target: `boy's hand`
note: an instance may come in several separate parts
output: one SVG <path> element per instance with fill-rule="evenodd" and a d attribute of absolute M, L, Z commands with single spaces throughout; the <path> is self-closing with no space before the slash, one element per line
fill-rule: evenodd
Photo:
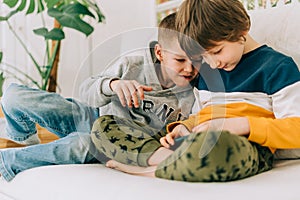
<path fill-rule="evenodd" d="M 144 91 L 151 91 L 152 89 L 152 87 L 139 84 L 137 81 L 133 80 L 112 80 L 110 84 L 111 89 L 117 94 L 122 105 L 125 107 L 126 105 L 131 108 L 133 103 L 135 108 L 139 107 L 138 95 L 141 100 L 145 99 L 144 98 Z"/>
<path fill-rule="evenodd" d="M 238 117 L 234 118 L 221 118 L 215 119 L 208 121 L 204 122 L 197 126 L 192 129 L 192 132 L 197 133 L 206 131 L 211 130 L 215 130 L 219 131 L 226 130 L 230 132 L 231 134 L 242 135 L 248 135 L 250 132 L 250 128 L 248 120 L 246 117 Z"/>
<path fill-rule="evenodd" d="M 172 132 L 169 133 L 165 136 L 161 138 L 160 137 L 160 141 L 161 145 L 165 147 L 166 148 L 170 148 L 170 145 L 174 145 L 174 139 L 179 137 L 189 135 L 190 133 L 186 127 L 187 126 L 185 126 L 181 124 L 177 125 L 172 131 Z"/>

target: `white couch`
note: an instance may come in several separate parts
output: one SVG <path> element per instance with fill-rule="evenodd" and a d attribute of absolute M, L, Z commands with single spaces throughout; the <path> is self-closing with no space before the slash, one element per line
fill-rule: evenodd
<path fill-rule="evenodd" d="M 284 200 L 300 199 L 299 185 L 300 181 L 300 160 L 277 161 L 274 169 L 265 173 L 245 179 L 237 181 L 225 183 L 189 183 L 158 179 L 134 176 L 109 169 L 100 164 L 90 165 L 70 165 L 50 166 L 37 168 L 25 171 L 17 175 L 15 179 L 9 183 L 2 180 L 0 182 L 0 200 L 81 200 L 86 199 L 90 200 L 109 199 L 115 200 L 140 199 L 148 200 L 161 199 L 197 199 L 214 200 L 218 199 L 243 200 L 263 199 Z M 293 56 L 300 67 L 300 24 L 298 21 L 300 18 L 300 4 L 289 5 L 279 8 L 274 8 L 267 10 L 261 10 L 250 12 L 252 20 L 252 27 L 251 32 L 254 37 L 261 42 L 266 42 L 275 48 Z"/>

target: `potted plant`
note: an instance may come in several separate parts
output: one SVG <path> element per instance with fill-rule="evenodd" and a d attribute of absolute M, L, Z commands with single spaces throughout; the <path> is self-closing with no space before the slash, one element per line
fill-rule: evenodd
<path fill-rule="evenodd" d="M 0 71 L 4 72 L 5 75 L 10 75 L 24 84 L 24 79 L 29 80 L 36 87 L 44 90 L 55 91 L 56 87 L 56 77 L 60 48 L 60 41 L 65 38 L 64 28 L 70 28 L 76 30 L 88 36 L 92 33 L 94 29 L 91 21 L 86 18 L 91 18 L 98 23 L 103 22 L 105 18 L 96 3 L 91 0 L 11 0 L 4 0 L 3 3 L 7 5 L 10 10 L 5 16 L 0 16 L 0 22 L 6 22 L 9 28 L 29 57 L 38 73 L 41 80 L 36 80 L 29 74 L 27 74 L 21 70 L 17 66 L 13 66 L 8 63 L 1 63 L 3 52 L 0 51 Z M 54 26 L 49 29 L 43 25 L 39 28 L 32 31 L 38 36 L 42 36 L 45 43 L 45 61 L 41 64 L 37 62 L 37 60 L 26 46 L 23 39 L 17 34 L 17 32 L 10 23 L 10 19 L 20 12 L 26 12 L 26 15 L 35 14 L 43 14 L 45 13 L 50 17 L 54 18 Z"/>

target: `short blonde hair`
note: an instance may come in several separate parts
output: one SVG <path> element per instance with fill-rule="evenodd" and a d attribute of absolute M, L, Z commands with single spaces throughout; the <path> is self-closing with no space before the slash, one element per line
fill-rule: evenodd
<path fill-rule="evenodd" d="M 158 43 L 162 44 L 163 45 L 167 45 L 174 41 L 174 39 L 178 40 L 178 31 L 177 31 L 175 22 L 176 18 L 176 13 L 173 13 L 166 16 L 166 17 L 162 19 L 158 26 Z"/>
<path fill-rule="evenodd" d="M 228 41 L 233 42 L 239 41 L 246 31 L 249 31 L 251 22 L 249 16 L 244 8 L 243 4 L 238 0 L 185 0 L 181 5 L 177 13 L 176 22 L 176 26 L 178 31 L 198 42 L 205 50 L 209 49 L 215 46 L 215 43 L 224 40 Z M 182 47 L 185 50 L 189 49 L 186 41 L 179 41 L 184 43 Z"/>

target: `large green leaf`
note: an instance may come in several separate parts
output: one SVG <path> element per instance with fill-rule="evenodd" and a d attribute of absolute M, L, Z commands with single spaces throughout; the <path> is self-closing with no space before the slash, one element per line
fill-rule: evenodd
<path fill-rule="evenodd" d="M 39 0 L 37 3 L 38 5 L 38 13 L 42 12 L 44 9 L 44 3 L 43 5 L 42 1 Z"/>
<path fill-rule="evenodd" d="M 36 35 L 38 35 L 43 36 L 46 40 L 50 39 L 51 40 L 63 40 L 65 38 L 65 34 L 64 33 L 61 29 L 57 28 L 55 28 L 50 31 L 47 30 L 49 29 L 44 28 L 41 28 L 33 30 Z"/>
<path fill-rule="evenodd" d="M 58 8 L 49 8 L 48 11 L 48 15 L 55 18 L 62 26 L 71 28 L 79 31 L 83 33 L 87 36 L 91 34 L 93 32 L 94 28 L 90 25 L 84 21 L 80 18 L 80 15 L 91 15 L 84 9 L 78 9 L 80 8 L 76 6 L 78 5 L 74 5 L 74 8 L 70 8 L 71 6 L 70 4 L 70 7 L 67 7 L 68 9 L 62 11 L 62 12 L 57 9 Z"/>
<path fill-rule="evenodd" d="M 46 4 L 47 4 L 47 8 L 49 8 L 53 7 L 59 3 L 61 1 L 59 0 L 45 0 Z"/>
<path fill-rule="evenodd" d="M 90 21 L 86 21 L 86 16 L 93 18 L 99 22 L 101 22 L 104 20 L 104 16 L 95 2 L 95 0 L 3 0 L 1 1 L 10 8 L 9 13 L 5 16 L 0 16 L 0 22 L 9 20 L 13 15 L 19 12 L 26 12 L 26 14 L 35 14 L 45 10 L 47 11 L 49 16 L 54 18 L 64 27 L 68 27 L 79 31 L 83 33 L 87 36 L 91 34 L 94 30 L 92 26 Z M 23 75 L 39 88 L 46 90 L 49 77 L 49 73 L 44 69 L 51 69 L 53 61 L 51 59 L 45 66 L 39 65 L 35 59 L 29 51 L 28 54 L 33 62 L 40 75 L 42 79 L 42 83 L 40 84 L 28 74 L 20 70 L 16 70 Z M 43 36 L 45 40 L 61 40 L 65 38 L 64 31 L 60 28 L 56 28 L 49 31 L 46 27 L 34 30 L 35 34 Z M 0 62 L 1 62 L 3 55 L 0 50 Z M 16 78 L 22 82 L 24 80 Z M 22 43 L 21 38 L 20 41 Z"/>
<path fill-rule="evenodd" d="M 11 8 L 12 8 L 16 6 L 18 2 L 18 0 L 4 0 L 3 3 L 4 3 L 10 7 Z"/>
<path fill-rule="evenodd" d="M 56 28 L 55 28 L 50 31 L 49 32 L 46 36 L 46 39 L 57 40 L 63 40 L 65 37 L 65 35 L 62 29 Z"/>
<path fill-rule="evenodd" d="M 0 98 L 3 94 L 3 86 L 5 79 L 4 74 L 2 71 L 0 74 Z"/>
<path fill-rule="evenodd" d="M 96 12 L 98 18 L 98 22 L 103 22 L 105 19 L 105 17 L 102 13 L 97 5 L 98 4 L 96 4 L 93 2 L 89 0 L 83 0 L 83 1 L 86 6 L 87 7 L 94 11 L 95 12 Z"/>
<path fill-rule="evenodd" d="M 45 0 L 21 0 L 19 4 L 17 3 L 20 1 L 16 0 L 4 0 L 3 4 L 4 3 L 10 7 L 11 8 L 15 8 L 16 10 L 21 12 L 22 11 L 26 8 L 27 8 L 26 14 L 30 14 L 35 12 L 33 11 L 37 11 L 38 13 L 44 10 L 44 6 Z M 55 1 L 53 0 L 47 0 L 50 1 Z"/>
<path fill-rule="evenodd" d="M 36 29 L 32 31 L 37 35 L 43 36 L 47 34 L 48 33 L 48 29 L 46 28 L 38 28 L 40 29 Z"/>
<path fill-rule="evenodd" d="M 1 52 L 0 50 L 0 64 L 2 62 L 3 54 L 2 50 Z"/>
<path fill-rule="evenodd" d="M 26 6 L 26 2 L 28 2 L 26 0 L 22 0 L 22 1 L 17 9 L 19 11 L 20 11 L 24 10 Z"/>
<path fill-rule="evenodd" d="M 44 10 L 46 5 L 46 9 L 49 9 L 54 7 L 61 11 L 61 12 L 73 15 L 73 14 L 82 18 L 82 17 L 78 15 L 89 16 L 95 18 L 97 17 L 97 21 L 100 22 L 104 21 L 105 17 L 104 16 L 97 5 L 97 4 L 90 0 L 18 0 L 3 0 L 3 2 L 11 8 L 15 10 L 20 12 L 25 10 L 26 8 L 26 14 L 31 14 L 36 12 L 38 13 Z M 5 17 L 0 17 L 2 21 L 6 20 L 13 15 L 11 15 L 6 19 Z"/>
<path fill-rule="evenodd" d="M 35 8 L 35 0 L 30 0 L 30 3 L 28 8 L 26 14 L 30 14 L 34 12 Z"/>
<path fill-rule="evenodd" d="M 87 7 L 79 3 L 73 3 L 75 4 L 70 4 L 62 6 L 61 9 L 64 13 L 67 13 L 71 15 L 78 15 L 76 16 L 83 15 L 87 15 L 91 17 L 95 18 L 93 14 L 89 11 Z"/>
<path fill-rule="evenodd" d="M 0 74 L 0 87 L 2 87 L 2 85 L 5 79 L 4 74 L 2 71 Z"/>

